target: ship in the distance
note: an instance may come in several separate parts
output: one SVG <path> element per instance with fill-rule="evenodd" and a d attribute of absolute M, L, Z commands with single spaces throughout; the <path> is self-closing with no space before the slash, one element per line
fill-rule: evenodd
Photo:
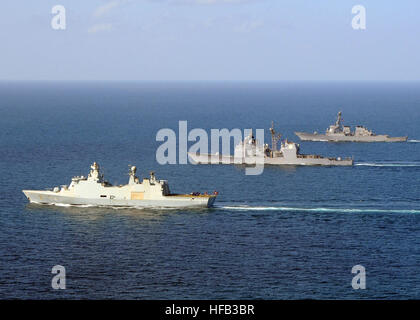
<path fill-rule="evenodd" d="M 23 192 L 30 202 L 34 203 L 47 204 L 85 205 L 104 206 L 143 207 L 151 208 L 168 207 L 210 207 L 215 201 L 217 194 L 201 194 L 196 192 L 189 194 L 174 194 L 170 192 L 169 186 L 167 180 L 157 180 L 152 171 L 149 178 L 144 178 L 142 182 L 136 177 L 136 167 L 131 165 L 129 173 L 129 182 L 125 185 L 113 186 L 105 180 L 103 175 L 100 171 L 99 165 L 94 161 L 88 177 L 80 176 L 73 177 L 69 186 L 65 185 L 60 187 L 56 187 L 51 190 L 23 190 Z"/>
<path fill-rule="evenodd" d="M 318 141 L 341 142 L 403 142 L 407 141 L 408 136 L 400 137 L 391 137 L 388 135 L 378 135 L 369 130 L 363 126 L 356 126 L 355 130 L 352 132 L 350 126 L 343 126 L 342 121 L 341 112 L 339 112 L 337 117 L 336 124 L 330 125 L 327 129 L 325 134 L 321 134 L 316 132 L 312 133 L 300 132 L 294 132 L 302 141 Z"/>
<path fill-rule="evenodd" d="M 275 132 L 273 123 L 270 129 L 272 140 L 272 144 L 271 149 L 267 144 L 261 145 L 254 137 L 251 132 L 246 138 L 235 147 L 233 156 L 229 155 L 214 154 L 188 153 L 189 156 L 193 163 L 198 164 L 253 164 L 276 165 L 300 165 L 313 166 L 317 165 L 324 166 L 353 166 L 353 158 L 329 157 L 325 157 L 318 155 L 314 155 L 300 154 L 299 145 L 293 142 L 286 140 L 282 142 L 281 141 L 281 136 Z M 278 141 L 282 143 L 279 151 L 277 147 Z"/>

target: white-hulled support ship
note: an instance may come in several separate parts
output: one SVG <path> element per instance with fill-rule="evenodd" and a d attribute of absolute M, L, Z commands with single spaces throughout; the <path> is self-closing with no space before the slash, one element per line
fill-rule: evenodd
<path fill-rule="evenodd" d="M 320 134 L 316 132 L 312 133 L 300 132 L 294 132 L 302 141 L 317 141 L 340 142 L 403 142 L 407 141 L 408 137 L 407 136 L 401 137 L 391 137 L 388 135 L 378 135 L 369 130 L 363 126 L 356 126 L 355 130 L 352 132 L 350 126 L 343 126 L 342 121 L 341 112 L 339 112 L 337 118 L 336 123 L 329 126 L 324 134 Z"/>
<path fill-rule="evenodd" d="M 271 149 L 267 144 L 262 145 L 253 137 L 252 133 L 234 148 L 234 155 L 208 154 L 187 153 L 194 164 L 253 164 L 276 165 L 299 165 L 314 166 L 318 165 L 323 166 L 353 166 L 353 158 L 329 157 L 325 157 L 318 155 L 312 155 L 300 154 L 299 149 L 299 145 L 293 142 L 286 140 L 282 142 L 280 150 L 277 149 L 277 144 L 280 140 L 280 135 L 276 133 L 272 125 L 270 129 L 272 140 L 272 145 Z"/>
<path fill-rule="evenodd" d="M 166 207 L 170 208 L 183 207 L 211 207 L 216 199 L 217 193 L 211 195 L 207 194 L 194 193 L 188 194 L 171 194 L 167 180 L 157 180 L 152 171 L 149 178 L 144 178 L 141 183 L 136 176 L 136 167 L 131 165 L 129 173 L 129 182 L 125 185 L 113 186 L 105 180 L 101 172 L 98 164 L 94 162 L 89 173 L 88 177 L 80 176 L 73 177 L 69 186 L 56 187 L 51 190 L 23 190 L 23 192 L 30 202 L 42 204 L 94 205 L 95 206 L 117 206 L 147 208 L 155 208 Z"/>

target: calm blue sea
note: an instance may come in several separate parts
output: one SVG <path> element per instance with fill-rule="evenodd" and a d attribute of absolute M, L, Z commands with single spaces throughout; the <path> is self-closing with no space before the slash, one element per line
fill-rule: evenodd
<path fill-rule="evenodd" d="M 184 299 L 322 299 L 391 299 L 420 298 L 420 83 L 132 83 L 105 83 L 1 82 L 0 88 L 0 298 L 51 299 L 59 298 Z M 163 128 L 178 129 L 178 120 L 187 120 L 189 129 L 234 128 L 269 128 L 272 119 L 283 136 L 299 142 L 293 131 L 322 131 L 333 122 L 340 109 L 346 124 L 363 124 L 377 132 L 394 136 L 409 135 L 408 143 L 376 144 L 300 142 L 301 152 L 333 156 L 354 156 L 355 167 L 266 167 L 262 175 L 246 176 L 242 167 L 228 166 L 160 165 L 155 160 L 157 130 Z M 172 190 L 178 192 L 218 190 L 220 194 L 214 208 L 198 210 L 149 210 L 28 205 L 21 189 L 41 189 L 69 183 L 72 176 L 87 174 L 92 161 L 98 161 L 110 183 L 127 183 L 128 164 L 137 165 L 140 177 L 154 169 L 158 178 L 168 179 Z M 53 265 L 64 265 L 67 273 L 66 290 L 53 290 L 51 286 Z M 366 290 L 354 290 L 351 285 L 353 266 L 358 264 L 366 267 Z"/>

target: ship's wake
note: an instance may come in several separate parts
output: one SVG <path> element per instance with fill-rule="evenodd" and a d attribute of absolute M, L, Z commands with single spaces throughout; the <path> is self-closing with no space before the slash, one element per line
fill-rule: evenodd
<path fill-rule="evenodd" d="M 407 142 L 412 143 L 420 143 L 420 140 L 412 139 L 408 140 L 407 141 Z"/>
<path fill-rule="evenodd" d="M 308 208 L 290 207 L 284 206 L 242 206 L 226 206 L 216 207 L 214 208 L 227 210 L 248 211 L 277 211 L 282 212 L 286 211 L 291 212 L 301 212 L 324 213 L 393 213 L 416 214 L 420 213 L 420 210 L 412 209 L 391 209 L 369 208 L 325 208 L 327 207 Z"/>
<path fill-rule="evenodd" d="M 420 214 L 420 209 L 397 209 L 367 208 L 348 208 L 326 207 L 314 207 L 310 208 L 306 207 L 276 206 L 260 206 L 238 205 L 230 205 L 220 206 L 216 205 L 212 207 L 212 209 L 236 211 L 257 211 L 290 212 L 301 212 L 324 213 L 385 213 L 416 214 Z M 183 208 L 153 207 L 155 208 L 143 207 L 113 206 L 80 205 L 56 203 L 41 204 L 46 205 L 71 208 L 105 208 L 119 210 L 129 209 L 132 210 L 150 210 L 154 211 L 169 210 L 179 210 Z M 33 202 L 30 203 L 36 205 L 39 203 Z M 200 210 L 205 210 L 205 208 L 199 208 Z M 192 210 L 192 208 L 186 208 Z M 198 211 L 198 208 L 194 209 Z"/>
<path fill-rule="evenodd" d="M 358 166 L 378 167 L 420 167 L 420 162 L 357 162 L 353 165 Z"/>

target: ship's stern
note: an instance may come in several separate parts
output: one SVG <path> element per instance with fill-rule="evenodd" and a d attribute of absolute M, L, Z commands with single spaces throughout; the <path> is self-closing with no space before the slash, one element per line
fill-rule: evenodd
<path fill-rule="evenodd" d="M 209 196 L 209 198 L 207 202 L 207 206 L 208 208 L 212 207 L 215 201 L 217 196 L 215 195 L 211 195 L 213 196 Z"/>

